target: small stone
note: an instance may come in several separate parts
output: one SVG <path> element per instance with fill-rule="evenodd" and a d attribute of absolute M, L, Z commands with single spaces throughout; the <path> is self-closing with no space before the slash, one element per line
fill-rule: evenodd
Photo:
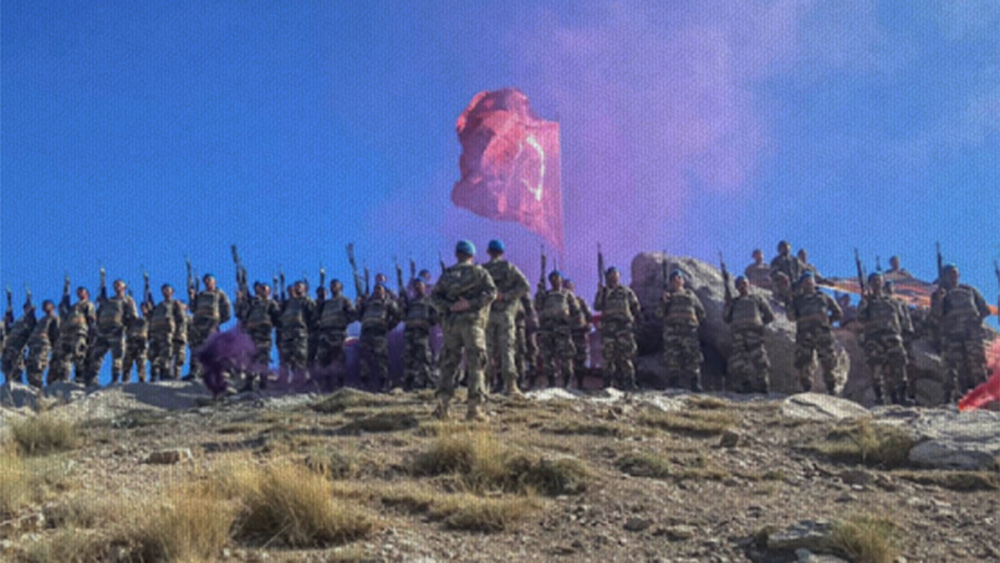
<path fill-rule="evenodd" d="M 624 530 L 632 532 L 640 532 L 645 530 L 652 526 L 652 521 L 642 518 L 634 517 L 628 519 L 624 526 Z"/>
<path fill-rule="evenodd" d="M 849 469 L 841 472 L 840 477 L 845 484 L 852 485 L 868 485 L 873 481 L 874 477 L 870 472 L 860 469 Z"/>
<path fill-rule="evenodd" d="M 669 528 L 665 530 L 665 534 L 668 539 L 672 541 L 679 541 L 688 540 L 692 538 L 696 535 L 696 531 L 694 527 L 683 525 L 677 525 Z"/>
<path fill-rule="evenodd" d="M 734 448 L 739 445 L 741 438 L 740 434 L 733 430 L 727 429 L 722 433 L 719 445 L 724 448 Z"/>
<path fill-rule="evenodd" d="M 162 464 L 169 465 L 176 464 L 182 461 L 188 461 L 193 459 L 193 455 L 190 448 L 172 448 L 174 449 L 161 450 L 153 452 L 146 458 L 145 463 L 152 464 Z"/>

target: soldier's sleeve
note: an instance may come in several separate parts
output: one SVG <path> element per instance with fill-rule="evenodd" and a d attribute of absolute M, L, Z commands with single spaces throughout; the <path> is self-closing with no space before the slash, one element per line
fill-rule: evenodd
<path fill-rule="evenodd" d="M 470 304 L 472 310 L 479 310 L 490 305 L 496 299 L 497 293 L 497 289 L 489 273 L 483 268 L 477 266 L 477 274 L 479 277 L 479 281 L 478 285 L 480 290 L 474 298 L 469 300 Z"/>
<path fill-rule="evenodd" d="M 669 305 L 669 303 L 664 303 L 661 298 L 658 304 L 654 314 L 657 319 L 663 319 L 667 316 Z"/>
<path fill-rule="evenodd" d="M 127 304 L 125 310 L 125 325 L 131 328 L 139 317 L 138 312 L 135 300 L 131 297 L 127 297 Z"/>
<path fill-rule="evenodd" d="M 219 289 L 220 297 L 220 301 L 219 305 L 220 313 L 220 325 L 224 324 L 229 321 L 232 315 L 232 308 L 228 297 L 225 292 Z"/>
<path fill-rule="evenodd" d="M 57 342 L 59 335 L 60 320 L 58 317 L 54 317 L 48 329 L 49 335 L 48 333 L 49 340 L 51 345 L 55 346 Z"/>
<path fill-rule="evenodd" d="M 693 301 L 695 306 L 696 314 L 698 321 L 700 322 L 704 320 L 706 316 L 706 311 L 703 304 L 702 304 L 701 300 L 693 290 L 690 291 L 693 297 Z"/>
<path fill-rule="evenodd" d="M 831 314 L 830 319 L 831 322 L 835 322 L 839 320 L 843 317 L 843 312 L 841 308 L 837 302 L 831 297 L 829 295 L 823 294 L 827 303 L 827 307 Z"/>
<path fill-rule="evenodd" d="M 359 320 L 360 316 L 357 310 L 351 300 L 345 298 L 343 299 L 344 305 L 344 310 L 349 323 L 354 321 Z"/>
<path fill-rule="evenodd" d="M 985 319 L 991 315 L 991 312 L 984 298 L 980 292 L 976 289 L 972 287 L 972 290 L 976 307 L 980 315 L 981 319 Z"/>
<path fill-rule="evenodd" d="M 789 321 L 795 322 L 798 316 L 797 313 L 796 301 L 794 296 L 786 301 L 786 316 Z"/>
<path fill-rule="evenodd" d="M 429 298 L 432 306 L 444 315 L 448 310 L 451 304 L 446 298 L 446 286 L 447 284 L 444 273 L 442 276 L 433 287 Z"/>
<path fill-rule="evenodd" d="M 605 305 L 606 289 L 604 290 L 598 289 L 594 299 L 594 311 L 603 311 Z"/>
<path fill-rule="evenodd" d="M 729 324 L 732 322 L 733 308 L 733 302 L 731 301 L 724 304 L 723 311 L 723 319 L 725 323 Z"/>
<path fill-rule="evenodd" d="M 516 265 L 509 263 L 511 271 L 511 286 L 504 294 L 504 299 L 510 302 L 517 301 L 522 296 L 530 293 L 530 284 L 525 276 Z"/>
<path fill-rule="evenodd" d="M 857 320 L 863 323 L 868 317 L 868 310 L 870 307 L 870 301 L 866 296 L 862 296 L 857 309 Z"/>
<path fill-rule="evenodd" d="M 914 329 L 908 305 L 899 300 L 895 300 L 900 314 L 900 322 L 903 333 L 908 334 L 914 334 Z"/>
<path fill-rule="evenodd" d="M 579 297 L 578 301 L 580 308 L 583 313 L 585 319 L 588 324 L 593 322 L 593 314 L 585 300 Z"/>
<path fill-rule="evenodd" d="M 775 316 L 767 300 L 761 296 L 757 296 L 757 302 L 760 309 L 763 324 L 769 324 L 775 320 Z"/>
<path fill-rule="evenodd" d="M 64 292 L 59 305 L 59 314 L 62 316 L 68 315 L 71 309 L 70 296 L 68 292 Z"/>
<path fill-rule="evenodd" d="M 428 320 L 431 326 L 437 325 L 439 322 L 439 314 L 436 308 L 432 307 L 429 307 L 429 318 Z"/>

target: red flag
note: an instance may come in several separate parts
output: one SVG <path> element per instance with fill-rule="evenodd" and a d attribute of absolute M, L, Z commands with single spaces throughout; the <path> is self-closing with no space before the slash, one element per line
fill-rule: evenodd
<path fill-rule="evenodd" d="M 992 374 L 986 381 L 967 393 L 958 403 L 958 407 L 960 411 L 966 411 L 975 409 L 994 401 L 1000 401 L 1000 339 L 995 339 L 991 344 L 987 353 L 988 366 Z"/>
<path fill-rule="evenodd" d="M 452 199 L 456 205 L 466 208 L 481 216 L 496 220 L 517 221 L 562 251 L 563 246 L 563 231 L 559 124 L 541 119 L 534 114 L 526 96 L 517 89 L 509 88 L 503 90 L 478 93 L 459 117 L 456 128 L 463 149 L 459 164 L 462 176 L 453 188 Z"/>

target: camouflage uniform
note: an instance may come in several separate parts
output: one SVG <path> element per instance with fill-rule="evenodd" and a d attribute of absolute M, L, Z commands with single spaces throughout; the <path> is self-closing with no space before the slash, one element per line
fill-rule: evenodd
<path fill-rule="evenodd" d="M 655 316 L 663 321 L 663 340 L 664 344 L 663 355 L 670 387 L 679 387 L 682 376 L 690 381 L 691 389 L 697 391 L 701 390 L 701 364 L 703 360 L 698 333 L 700 323 L 705 317 L 705 310 L 700 300 L 693 290 L 685 287 L 677 291 L 669 291 L 670 299 L 666 302 L 661 300 Z"/>
<path fill-rule="evenodd" d="M 60 336 L 56 347 L 53 353 L 53 358 L 48 380 L 50 384 L 57 381 L 67 381 L 75 366 L 76 380 L 84 380 L 88 371 L 87 359 L 88 347 L 88 339 L 91 333 L 96 331 L 96 308 L 91 300 L 79 301 L 71 306 L 69 295 L 65 293 L 59 307 L 61 316 L 60 329 Z"/>
<path fill-rule="evenodd" d="M 864 324 L 863 343 L 867 363 L 871 369 L 877 404 L 883 404 L 886 390 L 893 403 L 900 404 L 906 402 L 912 393 L 906 377 L 906 367 L 909 362 L 903 339 L 903 332 L 912 332 L 913 328 L 908 312 L 904 304 L 891 296 L 883 294 L 878 295 L 868 294 L 863 297 L 858 309 L 858 318 Z"/>
<path fill-rule="evenodd" d="M 433 355 L 430 342 L 430 329 L 438 323 L 438 312 L 432 305 L 429 296 L 418 297 L 404 298 L 402 304 L 405 324 L 404 335 L 404 367 L 406 388 L 428 388 L 431 384 L 431 377 L 433 366 Z"/>
<path fill-rule="evenodd" d="M 261 376 L 261 386 L 266 388 L 266 377 L 271 361 L 273 330 L 280 313 L 279 304 L 268 296 L 256 295 L 248 299 L 244 298 L 238 302 L 237 315 L 241 328 L 250 338 L 254 344 L 254 351 L 250 371 L 247 375 L 247 385 L 251 386 L 253 381 L 257 376 Z"/>
<path fill-rule="evenodd" d="M 219 288 L 211 290 L 204 290 L 197 294 L 191 303 L 192 317 L 188 330 L 188 342 L 192 356 L 189 378 L 193 379 L 202 377 L 202 367 L 194 355 L 203 346 L 210 336 L 219 331 L 220 326 L 228 322 L 232 315 L 231 304 L 227 295 Z"/>
<path fill-rule="evenodd" d="M 59 335 L 59 317 L 54 314 L 41 317 L 36 323 L 28 339 L 28 355 L 26 368 L 28 384 L 40 389 L 43 384 L 43 377 L 49 365 L 53 344 L 57 342 Z"/>
<path fill-rule="evenodd" d="M 556 386 L 561 368 L 564 387 L 568 387 L 574 375 L 573 361 L 576 355 L 576 351 L 572 338 L 572 328 L 580 316 L 577 299 L 571 292 L 563 288 L 558 290 L 547 290 L 541 289 L 536 293 L 535 307 L 538 312 L 540 323 L 538 338 L 542 364 L 549 386 Z"/>
<path fill-rule="evenodd" d="M 772 289 L 771 267 L 764 263 L 758 264 L 754 263 L 749 265 L 745 268 L 744 275 L 752 285 L 766 289 Z"/>
<path fill-rule="evenodd" d="M 89 386 L 96 384 L 106 354 L 110 351 L 112 358 L 111 383 L 116 383 L 123 374 L 123 361 L 125 353 L 125 330 L 138 315 L 134 299 L 128 295 L 108 297 L 102 294 L 98 299 L 97 318 L 97 337 L 90 352 L 89 365 L 89 372 L 85 383 Z"/>
<path fill-rule="evenodd" d="M 33 310 L 28 314 L 26 314 L 12 324 L 10 331 L 6 339 L 2 353 L 2 369 L 6 381 L 22 382 L 25 368 L 25 353 L 29 338 L 37 321 Z"/>
<path fill-rule="evenodd" d="M 811 293 L 798 292 L 791 300 L 787 309 L 787 319 L 796 323 L 796 345 L 794 365 L 800 372 L 800 382 L 804 391 L 811 391 L 812 379 L 810 374 L 814 359 L 814 355 L 818 355 L 823 371 L 823 376 L 827 391 L 832 395 L 835 391 L 836 383 L 833 371 L 836 366 L 835 345 L 835 338 L 832 331 L 832 323 L 838 320 L 842 314 L 840 307 L 832 297 L 817 290 Z"/>
<path fill-rule="evenodd" d="M 149 329 L 149 320 L 144 317 L 136 317 L 129 326 L 127 330 L 127 340 L 123 368 L 122 382 L 127 384 L 131 379 L 131 372 L 134 364 L 138 382 L 146 382 L 146 370 Z"/>
<path fill-rule="evenodd" d="M 151 381 L 173 379 L 179 379 L 181 369 L 186 359 L 187 316 L 185 312 L 185 306 L 181 301 L 174 299 L 162 301 L 156 305 L 150 317 L 148 332 L 149 337 L 148 354 L 151 365 Z"/>
<path fill-rule="evenodd" d="M 520 298 L 530 292 L 530 285 L 522 272 L 513 264 L 503 258 L 494 258 L 482 266 L 490 275 L 500 297 L 491 304 L 486 332 L 488 363 L 489 368 L 487 372 L 496 389 L 502 386 L 507 394 L 516 394 L 520 392 L 517 383 L 517 377 L 515 353 L 516 341 L 516 317 Z"/>
<path fill-rule="evenodd" d="M 528 382 L 534 382 L 536 378 L 538 349 L 536 337 L 538 322 L 533 303 L 530 295 L 523 295 L 520 300 L 518 311 L 515 317 L 516 331 L 516 348 L 515 359 L 518 376 L 518 385 L 522 388 L 528 386 Z"/>
<path fill-rule="evenodd" d="M 932 322 L 937 326 L 940 340 L 940 347 L 947 370 L 944 388 L 946 402 L 951 402 L 956 392 L 963 394 L 987 379 L 983 321 L 990 313 L 984 298 L 976 288 L 965 284 L 960 284 L 955 287 L 946 289 L 942 299 L 936 293 L 932 300 L 931 313 Z"/>
<path fill-rule="evenodd" d="M 440 376 L 436 394 L 440 402 L 439 408 L 446 412 L 447 404 L 453 396 L 464 351 L 470 413 L 476 413 L 486 396 L 484 373 L 486 362 L 486 344 L 485 331 L 489 316 L 490 305 L 495 299 L 497 291 L 490 275 L 483 267 L 469 262 L 459 262 L 445 270 L 434 287 L 430 296 L 432 304 L 440 312 L 443 332 L 443 342 L 440 357 Z M 453 312 L 449 309 L 462 299 L 469 301 L 469 309 L 459 312 Z"/>
<path fill-rule="evenodd" d="M 346 332 L 348 325 L 356 320 L 357 315 L 354 305 L 351 300 L 341 295 L 326 299 L 319 307 L 315 327 L 317 334 L 317 343 L 316 364 L 322 369 L 336 368 L 338 372 L 338 385 L 343 385 L 344 381 L 345 361 L 344 344 L 346 339 Z"/>
<path fill-rule="evenodd" d="M 772 259 L 770 266 L 770 276 L 773 288 L 781 288 L 780 278 L 786 278 L 790 285 L 794 285 L 805 271 L 797 257 L 789 253 L 786 255 L 779 255 Z"/>
<path fill-rule="evenodd" d="M 622 389 L 636 389 L 634 359 L 637 349 L 634 324 L 641 312 L 639 300 L 631 288 L 620 284 L 614 287 L 603 287 L 599 289 L 594 301 L 594 309 L 601 312 L 600 329 L 602 344 L 603 374 L 603 386 L 608 387 L 613 384 Z"/>
<path fill-rule="evenodd" d="M 361 323 L 360 345 L 361 359 L 361 381 L 367 385 L 372 384 L 372 372 L 374 371 L 375 379 L 374 383 L 379 388 L 385 390 L 389 387 L 388 374 L 388 334 L 399 322 L 400 313 L 397 303 L 389 297 L 388 292 L 381 298 L 376 298 L 374 295 L 363 300 L 359 309 L 359 315 Z"/>
<path fill-rule="evenodd" d="M 774 320 L 774 315 L 768 303 L 762 296 L 751 294 L 735 296 L 723 309 L 723 321 L 731 325 L 732 341 L 732 351 L 728 365 L 728 372 L 738 381 L 742 392 L 768 393 L 770 362 L 764 344 L 765 326 Z"/>
<path fill-rule="evenodd" d="M 277 345 L 281 367 L 291 373 L 297 373 L 305 375 L 304 371 L 307 367 L 308 351 L 308 334 L 315 312 L 315 303 L 306 296 L 290 297 L 281 303 L 277 326 L 278 330 L 278 338 Z"/>
<path fill-rule="evenodd" d="M 571 331 L 573 343 L 576 351 L 573 362 L 578 388 L 583 389 L 583 380 L 586 368 L 586 364 L 590 354 L 589 340 L 590 332 L 593 326 L 593 315 L 587 303 L 582 297 L 576 296 L 577 306 L 579 313 L 578 317 Z"/>

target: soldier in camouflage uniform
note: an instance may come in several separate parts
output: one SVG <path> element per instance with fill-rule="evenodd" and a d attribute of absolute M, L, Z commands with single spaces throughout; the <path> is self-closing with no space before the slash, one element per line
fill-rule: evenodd
<path fill-rule="evenodd" d="M 535 384 L 537 373 L 537 356 L 538 352 L 536 335 L 538 326 L 538 320 L 530 293 L 521 297 L 516 318 L 516 338 L 517 344 L 515 356 L 519 388 L 531 387 Z"/>
<path fill-rule="evenodd" d="M 771 270 L 769 265 L 764 263 L 764 256 L 762 250 L 758 249 L 753 249 L 752 256 L 754 262 L 745 268 L 744 275 L 752 285 L 766 289 L 772 289 Z"/>
<path fill-rule="evenodd" d="M 903 338 L 903 332 L 912 333 L 913 329 L 908 311 L 903 303 L 884 292 L 884 280 L 882 274 L 875 272 L 868 277 L 868 292 L 863 296 L 858 309 L 858 320 L 864 325 L 863 344 L 867 363 L 871 369 L 877 404 L 883 405 L 887 393 L 893 404 L 909 404 L 913 391 L 908 383 L 906 375 L 906 367 L 909 362 Z"/>
<path fill-rule="evenodd" d="M 98 300 L 97 315 L 97 337 L 90 352 L 88 377 L 87 375 L 86 386 L 96 385 L 105 356 L 110 350 L 112 358 L 111 383 L 116 383 L 122 378 L 125 349 L 126 329 L 138 315 L 135 303 L 132 297 L 126 294 L 126 284 L 119 279 L 112 284 L 115 295 L 110 298 L 107 297 L 106 288 L 102 287 Z"/>
<path fill-rule="evenodd" d="M 397 301 L 390 299 L 387 288 L 380 282 L 375 284 L 371 296 L 361 300 L 359 308 L 359 316 L 361 323 L 360 345 L 361 359 L 361 382 L 366 385 L 374 384 L 379 390 L 388 391 L 390 383 L 388 377 L 388 334 L 400 321 L 400 312 Z M 371 380 L 374 371 L 375 382 Z"/>
<path fill-rule="evenodd" d="M 199 293 L 195 294 L 194 288 L 189 288 L 189 300 L 192 317 L 188 330 L 188 342 L 191 350 L 192 358 L 189 374 L 183 379 L 187 381 L 201 378 L 203 374 L 202 367 L 195 357 L 198 350 L 203 346 L 210 336 L 218 332 L 221 326 L 230 320 L 232 314 L 231 305 L 227 295 L 221 290 L 217 288 L 216 278 L 210 274 L 205 274 L 203 280 L 205 289 Z"/>
<path fill-rule="evenodd" d="M 279 331 L 278 346 L 279 357 L 281 368 L 288 374 L 289 380 L 293 380 L 297 375 L 308 381 L 307 367 L 309 328 L 313 323 L 315 312 L 315 303 L 306 295 L 305 284 L 297 280 L 289 289 L 289 297 L 281 303 L 277 326 Z"/>
<path fill-rule="evenodd" d="M 589 336 L 593 325 L 593 315 L 585 299 L 575 294 L 575 286 L 571 279 L 566 279 L 563 286 L 576 297 L 579 314 L 573 326 L 571 333 L 576 352 L 573 360 L 578 389 L 583 389 L 584 377 L 586 373 L 586 363 L 590 356 Z"/>
<path fill-rule="evenodd" d="M 977 289 L 969 285 L 959 283 L 959 272 L 957 266 L 950 264 L 942 269 L 942 284 L 932 298 L 931 321 L 937 327 L 940 341 L 940 347 L 947 370 L 946 378 L 943 386 L 946 404 L 952 402 L 957 394 L 963 394 L 987 379 L 983 321 L 990 313 L 984 298 Z"/>
<path fill-rule="evenodd" d="M 494 239 L 489 242 L 488 249 L 490 260 L 483 265 L 491 277 L 497 289 L 497 297 L 490 307 L 489 320 L 486 328 L 488 368 L 487 373 L 497 389 L 502 388 L 508 396 L 520 396 L 521 392 L 518 386 L 515 357 L 516 335 L 516 316 L 520 298 L 530 292 L 530 286 L 524 274 L 513 264 L 504 258 L 505 247 L 502 241 Z"/>
<path fill-rule="evenodd" d="M 126 349 L 124 359 L 122 383 L 130 382 L 132 369 L 134 364 L 138 382 L 146 383 L 146 369 L 149 331 L 149 320 L 153 310 L 153 304 L 149 301 L 143 301 L 140 306 L 141 315 L 133 319 L 127 330 Z"/>
<path fill-rule="evenodd" d="M 559 372 L 563 375 L 562 385 L 567 388 L 574 375 L 574 367 L 573 363 L 576 353 L 572 338 L 572 328 L 580 317 L 576 297 L 563 287 L 563 275 L 559 270 L 555 270 L 548 275 L 551 288 L 548 292 L 540 282 L 535 297 L 535 307 L 539 315 L 540 325 L 538 334 L 539 346 L 543 367 L 550 387 L 557 385 Z"/>
<path fill-rule="evenodd" d="M 490 306 L 495 299 L 497 290 L 489 273 L 482 267 L 473 263 L 475 248 L 471 242 L 463 240 L 456 245 L 456 264 L 446 269 L 434 287 L 431 296 L 432 305 L 440 312 L 444 338 L 440 361 L 440 376 L 437 392 L 438 404 L 433 416 L 439 419 L 447 419 L 449 415 L 449 404 L 453 395 L 464 351 L 467 376 L 468 402 L 467 420 L 487 421 L 488 417 L 481 408 L 486 396 L 484 373 L 486 362 L 486 346 L 485 331 L 489 316 Z"/>
<path fill-rule="evenodd" d="M 163 284 L 161 291 L 163 298 L 153 309 L 149 323 L 149 340 L 148 353 L 151 366 L 150 381 L 175 380 L 179 378 L 181 369 L 186 359 L 187 318 L 185 305 L 179 300 L 174 299 L 174 288 L 169 284 Z"/>
<path fill-rule="evenodd" d="M 23 382 L 25 363 L 25 353 L 29 338 L 36 324 L 35 308 L 29 301 L 24 304 L 22 317 L 12 324 L 10 331 L 6 339 L 2 353 L 2 369 L 6 382 Z"/>
<path fill-rule="evenodd" d="M 259 386 L 261 390 L 266 388 L 271 358 L 273 330 L 275 325 L 278 321 L 280 310 L 278 303 L 270 297 L 270 287 L 265 283 L 257 281 L 253 283 L 254 297 L 239 295 L 237 305 L 237 316 L 241 328 L 250 338 L 254 344 L 255 349 L 252 361 L 243 390 L 248 392 L 253 390 L 255 380 L 259 379 Z"/>
<path fill-rule="evenodd" d="M 674 270 L 669 276 L 669 288 L 664 290 L 655 316 L 663 321 L 664 358 L 670 387 L 679 387 L 682 376 L 689 381 L 691 391 L 701 392 L 701 364 L 703 360 L 698 333 L 699 327 L 706 315 L 705 310 L 699 298 L 692 290 L 685 287 L 685 279 L 681 270 Z"/>
<path fill-rule="evenodd" d="M 804 271 L 797 257 L 791 254 L 791 246 L 789 242 L 782 240 L 777 247 L 778 255 L 772 259 L 770 266 L 770 275 L 772 283 L 772 287 L 781 294 L 785 294 L 790 287 L 799 280 Z"/>
<path fill-rule="evenodd" d="M 835 339 L 831 326 L 842 317 L 842 310 L 833 298 L 817 289 L 812 272 L 804 272 L 799 279 L 797 291 L 789 290 L 786 296 L 788 319 L 796 323 L 796 347 L 794 365 L 799 371 L 803 391 L 810 391 L 812 387 L 812 372 L 814 356 L 818 355 L 827 392 L 831 395 L 835 394 L 836 382 L 833 371 L 836 366 Z"/>
<path fill-rule="evenodd" d="M 75 366 L 75 380 L 85 380 L 88 372 L 87 360 L 88 352 L 88 340 L 91 334 L 96 332 L 96 308 L 90 300 L 89 291 L 81 286 L 76 289 L 77 303 L 70 305 L 69 281 L 67 280 L 59 307 L 61 318 L 58 343 L 53 353 L 52 366 L 49 373 L 49 383 L 68 380 Z"/>
<path fill-rule="evenodd" d="M 330 296 L 321 303 L 316 316 L 315 331 L 317 335 L 317 347 L 316 364 L 323 373 L 330 373 L 329 387 L 344 385 L 344 377 L 346 372 L 344 345 L 347 336 L 346 331 L 349 324 L 357 320 L 357 313 L 351 300 L 343 295 L 343 286 L 340 280 L 335 279 L 330 282 Z M 332 381 L 335 373 L 337 381 Z"/>
<path fill-rule="evenodd" d="M 43 377 L 49 365 L 52 348 L 59 336 L 59 318 L 55 313 L 55 304 L 50 300 L 45 300 L 42 304 L 43 316 L 36 323 L 28 339 L 28 356 L 26 368 L 28 384 L 37 388 L 41 388 L 43 384 Z"/>
<path fill-rule="evenodd" d="M 411 283 L 413 290 L 413 297 L 407 297 L 404 293 L 400 300 L 400 304 L 405 323 L 404 336 L 404 358 L 405 388 L 408 390 L 416 388 L 428 388 L 431 384 L 431 375 L 433 367 L 433 355 L 430 342 L 430 329 L 438 323 L 438 313 L 431 303 L 424 281 L 420 278 L 414 278 Z"/>
<path fill-rule="evenodd" d="M 607 285 L 599 284 L 594 303 L 594 309 L 601 312 L 600 330 L 602 341 L 603 377 L 603 387 L 607 388 L 613 384 L 624 390 L 636 390 L 634 359 L 637 349 L 634 324 L 641 312 L 641 307 L 638 299 L 632 289 L 620 283 L 620 272 L 615 266 L 607 269 L 605 276 Z"/>
<path fill-rule="evenodd" d="M 727 370 L 738 382 L 742 393 L 768 393 L 770 362 L 764 344 L 765 326 L 774 320 L 774 314 L 766 299 L 749 291 L 749 280 L 744 276 L 739 276 L 734 280 L 738 294 L 734 299 L 727 294 L 723 311 L 723 321 L 731 325 L 732 341 L 732 353 L 730 357 Z"/>

